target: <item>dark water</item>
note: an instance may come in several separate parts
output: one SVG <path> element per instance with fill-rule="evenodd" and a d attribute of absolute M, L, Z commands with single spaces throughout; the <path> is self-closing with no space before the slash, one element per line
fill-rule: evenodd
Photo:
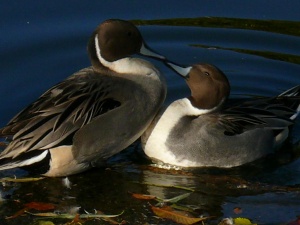
<path fill-rule="evenodd" d="M 216 65 L 226 73 L 231 83 L 232 89 L 231 98 L 249 95 L 264 95 L 271 96 L 300 83 L 300 2 L 296 0 L 283 3 L 282 1 L 205 1 L 177 1 L 163 3 L 159 1 L 46 1 L 0 1 L 0 126 L 5 125 L 11 117 L 50 87 L 80 69 L 90 65 L 86 52 L 86 44 L 90 34 L 99 23 L 108 18 L 118 18 L 132 20 L 138 25 L 147 43 L 154 49 L 174 61 L 184 64 L 192 64 L 198 62 L 208 62 Z M 292 134 L 292 145 L 285 148 L 286 151 L 294 150 L 293 157 L 282 155 L 280 161 L 269 165 L 265 163 L 229 171 L 198 171 L 192 175 L 157 173 L 146 167 L 140 155 L 130 148 L 110 162 L 110 170 L 100 169 L 70 177 L 73 184 L 71 190 L 63 187 L 60 179 L 47 179 L 37 182 L 1 187 L 2 195 L 6 200 L 0 206 L 0 224 L 33 224 L 34 218 L 28 216 L 11 220 L 4 220 L 5 216 L 11 215 L 22 208 L 22 204 L 32 201 L 51 202 L 64 209 L 71 206 L 78 206 L 89 211 L 98 209 L 112 215 L 126 210 L 119 220 L 125 219 L 131 224 L 175 224 L 154 218 L 147 202 L 134 199 L 127 192 L 134 192 L 157 195 L 163 198 L 169 198 L 187 192 L 182 190 L 154 186 L 148 184 L 177 185 L 188 187 L 196 187 L 197 191 L 181 203 L 185 205 L 193 205 L 198 207 L 197 214 L 217 216 L 209 223 L 216 223 L 223 217 L 247 217 L 260 224 L 280 224 L 295 220 L 300 213 L 300 197 L 298 188 L 300 183 L 300 165 L 298 143 L 300 136 L 300 124 L 299 119 Z M 166 76 L 168 83 L 168 102 L 187 95 L 188 91 L 183 81 L 160 63 L 153 61 Z M 25 175 L 21 170 L 0 173 L 1 177 L 15 174 L 19 176 Z M 244 213 L 237 215 L 233 214 L 234 207 L 241 207 Z M 88 224 L 102 224 L 91 220 Z M 286 190 L 287 185 L 293 188 Z M 238 185 L 246 183 L 245 187 Z"/>

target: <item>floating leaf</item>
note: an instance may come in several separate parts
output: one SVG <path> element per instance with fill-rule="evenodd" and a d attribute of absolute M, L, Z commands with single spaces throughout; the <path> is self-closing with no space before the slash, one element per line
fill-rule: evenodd
<path fill-rule="evenodd" d="M 233 223 L 236 225 L 255 225 L 257 224 L 253 224 L 249 219 L 245 218 L 242 218 L 238 217 L 240 218 L 235 218 L 233 219 Z"/>
<path fill-rule="evenodd" d="M 3 177 L 5 178 L 2 178 L 1 177 L 0 182 L 27 182 L 38 181 L 45 178 L 46 177 L 31 178 L 17 178 Z"/>
<path fill-rule="evenodd" d="M 192 217 L 188 214 L 185 212 L 180 211 L 172 209 L 171 207 L 167 206 L 160 208 L 152 206 L 152 210 L 157 216 L 175 221 L 177 223 L 184 224 L 188 225 L 197 223 L 198 222 L 203 221 L 207 219 L 207 217 L 200 218 L 196 218 Z"/>
<path fill-rule="evenodd" d="M 171 203 L 175 203 L 190 196 L 190 193 L 186 193 L 181 195 L 180 195 L 170 199 L 164 199 L 163 202 L 167 203 L 167 202 Z"/>
<path fill-rule="evenodd" d="M 27 210 L 31 209 L 40 210 L 38 211 L 43 211 L 55 209 L 55 205 L 54 205 L 50 203 L 35 202 L 31 202 L 24 205 L 25 207 L 22 209 L 18 211 L 13 215 L 5 218 L 8 219 L 12 219 L 20 216 L 24 214 Z"/>
<path fill-rule="evenodd" d="M 36 202 L 31 202 L 26 204 L 25 205 L 26 209 L 34 209 L 39 211 L 43 211 L 55 209 L 55 205 L 54 205 L 50 203 Z"/>
<path fill-rule="evenodd" d="M 140 194 L 136 193 L 132 193 L 132 196 L 137 199 L 146 200 L 151 200 L 156 199 L 156 196 L 150 195 Z"/>
<path fill-rule="evenodd" d="M 34 216 L 44 217 L 53 218 L 71 219 L 75 218 L 74 217 L 74 214 L 59 214 L 48 212 L 50 213 L 33 213 L 26 211 L 25 212 L 27 213 Z M 117 217 L 123 214 L 123 212 L 119 213 L 121 214 L 113 215 L 107 215 L 101 214 L 103 215 L 97 214 L 81 214 L 78 216 L 82 219 L 97 218 L 108 218 Z"/>

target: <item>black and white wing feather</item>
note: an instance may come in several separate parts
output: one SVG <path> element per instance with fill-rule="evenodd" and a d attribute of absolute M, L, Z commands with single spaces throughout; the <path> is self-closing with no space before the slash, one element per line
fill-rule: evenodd
<path fill-rule="evenodd" d="M 109 77 L 96 74 L 91 68 L 87 68 L 80 71 L 47 91 L 34 102 L 14 117 L 4 128 L 0 129 L 0 136 L 8 137 L 12 137 L 11 142 L 5 150 L 1 153 L 0 158 L 16 157 L 22 153 L 33 150 L 48 149 L 63 144 L 71 144 L 73 136 L 77 130 L 87 124 L 96 117 L 118 107 L 121 103 L 116 99 L 111 98 L 108 90 L 112 89 L 112 82 L 109 82 Z"/>
<path fill-rule="evenodd" d="M 225 132 L 230 135 L 239 134 L 245 131 L 256 128 L 261 127 L 267 127 L 276 130 L 284 129 L 289 126 L 293 124 L 293 120 L 297 117 L 300 112 L 300 86 L 296 86 L 292 88 L 273 98 L 262 97 L 245 101 L 240 102 L 238 101 L 235 103 L 226 107 L 222 112 L 222 115 L 219 115 L 219 123 L 225 128 Z"/>

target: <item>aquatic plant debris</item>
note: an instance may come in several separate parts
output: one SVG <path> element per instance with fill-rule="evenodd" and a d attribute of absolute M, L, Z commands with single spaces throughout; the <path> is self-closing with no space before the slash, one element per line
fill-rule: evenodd
<path fill-rule="evenodd" d="M 151 206 L 152 211 L 159 217 L 169 219 L 182 224 L 193 224 L 202 221 L 213 217 L 194 217 L 190 214 L 194 211 L 189 208 L 183 206 L 183 207 L 178 206 L 174 203 L 176 203 L 190 196 L 191 193 L 187 193 L 168 199 L 162 199 L 156 196 L 152 195 L 147 195 L 134 193 L 131 195 L 135 198 L 143 200 L 155 200 L 159 202 L 156 206 L 163 206 L 161 207 Z M 167 204 L 169 203 L 173 203 L 173 205 L 169 206 Z"/>
<path fill-rule="evenodd" d="M 3 177 L 5 178 L 1 178 L 0 181 L 1 183 L 6 182 L 14 182 L 16 183 L 21 182 L 19 183 L 30 182 L 38 181 L 44 179 L 46 178 L 44 177 L 28 178 L 19 178 L 13 177 L 15 178 L 7 177 Z"/>
<path fill-rule="evenodd" d="M 171 188 L 180 189 L 189 191 L 193 192 L 196 190 L 193 188 L 187 187 L 175 185 L 166 185 L 154 184 L 146 182 L 142 182 L 141 184 L 152 186 L 162 187 Z"/>
<path fill-rule="evenodd" d="M 25 211 L 26 213 L 34 216 L 50 218 L 65 219 L 74 219 L 74 218 L 77 214 L 76 215 L 72 214 L 59 214 L 50 212 L 46 213 L 33 213 L 26 211 Z M 110 218 L 117 217 L 123 214 L 125 212 L 123 211 L 119 214 L 114 215 L 98 214 L 78 214 L 79 218 L 82 219 L 100 218 Z"/>
<path fill-rule="evenodd" d="M 6 219 L 13 219 L 18 217 L 24 214 L 28 210 L 32 209 L 40 211 L 52 210 L 56 208 L 56 206 L 55 205 L 50 203 L 36 202 L 30 202 L 25 204 L 24 203 L 24 208 L 16 212 L 14 215 L 6 217 Z"/>
<path fill-rule="evenodd" d="M 132 197 L 137 198 L 135 199 L 146 200 L 153 200 L 157 199 L 157 197 L 153 195 L 149 195 L 136 193 L 131 193 Z"/>
<path fill-rule="evenodd" d="M 152 206 L 151 208 L 154 213 L 159 217 L 169 219 L 176 222 L 177 223 L 191 225 L 189 224 L 194 224 L 208 219 L 212 217 L 202 217 L 196 218 L 198 217 L 192 217 L 189 213 L 177 210 L 175 210 L 171 207 L 170 206 L 158 207 Z"/>
<path fill-rule="evenodd" d="M 131 193 L 132 195 L 132 197 L 142 200 L 155 200 L 161 203 L 177 203 L 177 202 L 190 196 L 190 193 L 187 193 L 177 196 L 174 197 L 169 199 L 163 199 L 153 195 L 149 195 L 136 193 Z"/>
<path fill-rule="evenodd" d="M 236 218 L 225 218 L 217 225 L 258 225 L 256 224 L 251 222 L 248 218 L 243 218 L 240 217 Z"/>
<path fill-rule="evenodd" d="M 37 221 L 32 225 L 55 225 L 52 221 L 48 221 L 40 220 L 41 221 Z"/>
<path fill-rule="evenodd" d="M 128 223 L 124 220 L 123 220 L 120 222 L 118 222 L 112 218 L 101 218 L 101 219 L 110 223 L 110 224 L 117 225 L 122 225 Z M 105 214 L 101 211 L 97 210 L 94 210 L 98 213 L 96 214 Z"/>
<path fill-rule="evenodd" d="M 190 196 L 190 193 L 186 193 L 169 199 L 163 199 L 162 201 L 165 203 L 177 203 L 177 202 Z"/>
<path fill-rule="evenodd" d="M 26 203 L 24 206 L 28 209 L 33 209 L 41 211 L 50 210 L 55 209 L 55 205 L 50 203 L 36 202 L 29 202 L 31 203 Z"/>

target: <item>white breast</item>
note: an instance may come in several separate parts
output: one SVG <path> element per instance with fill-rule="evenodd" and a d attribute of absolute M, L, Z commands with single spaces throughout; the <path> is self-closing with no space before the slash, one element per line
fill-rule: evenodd
<path fill-rule="evenodd" d="M 183 116 L 198 116 L 202 114 L 205 114 L 215 109 L 201 109 L 195 108 L 187 98 L 185 98 L 173 102 L 166 110 L 161 117 L 154 128 L 147 141 L 144 147 L 144 151 L 147 156 L 151 158 L 157 159 L 170 164 L 178 164 L 176 156 L 172 153 L 172 149 L 168 149 L 166 142 L 168 138 L 169 134 L 173 128 Z"/>

